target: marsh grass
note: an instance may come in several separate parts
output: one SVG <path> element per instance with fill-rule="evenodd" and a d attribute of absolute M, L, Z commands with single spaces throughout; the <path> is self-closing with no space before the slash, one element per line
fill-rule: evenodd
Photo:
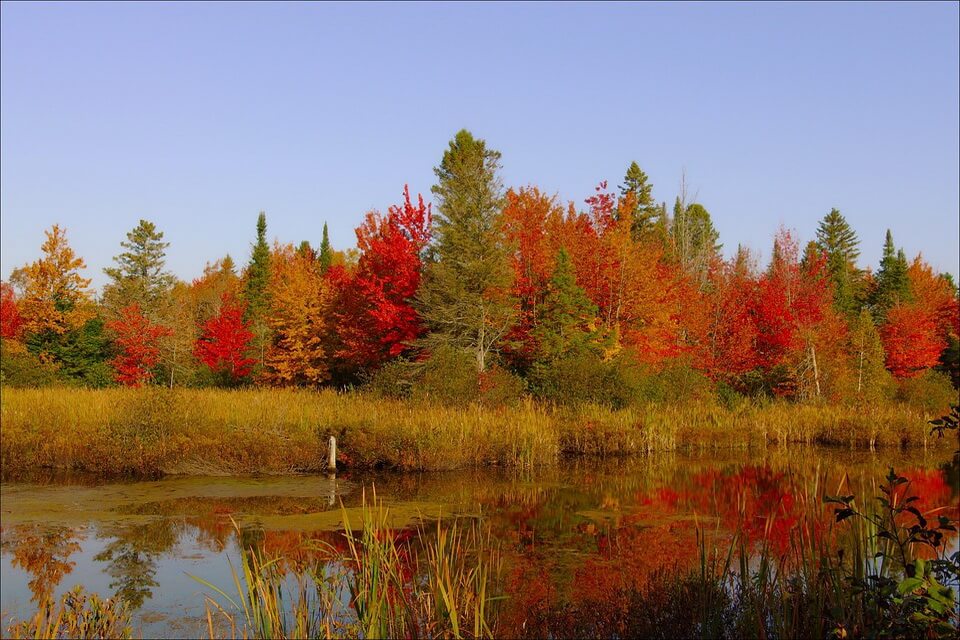
<path fill-rule="evenodd" d="M 18 639 L 81 638 L 131 638 L 133 634 L 128 611 L 120 601 L 111 599 L 102 599 L 96 594 L 88 594 L 79 586 L 64 594 L 57 602 L 51 597 L 40 607 L 32 618 L 22 621 L 12 621 L 3 637 Z"/>
<path fill-rule="evenodd" d="M 329 638 L 336 637 L 389 638 L 489 638 L 495 636 L 494 605 L 499 598 L 490 591 L 498 586 L 499 557 L 488 535 L 474 522 L 466 527 L 458 520 L 421 525 L 412 539 L 389 527 L 389 511 L 373 490 L 371 503 L 364 494 L 360 527 L 354 530 L 344 509 L 343 514 L 348 551 L 342 555 L 330 546 L 314 547 L 315 559 L 312 566 L 288 573 L 280 569 L 282 558 L 265 558 L 263 549 L 243 548 L 240 573 L 231 565 L 235 597 L 202 578 L 194 577 L 216 595 L 207 597 L 208 636 L 215 639 L 226 628 L 230 637 L 259 638 Z"/>
<path fill-rule="evenodd" d="M 512 406 L 491 407 L 475 404 L 461 407 L 388 399 L 363 393 L 279 389 L 259 390 L 152 389 L 3 388 L 0 406 L 3 472 L 8 475 L 45 468 L 92 472 L 103 475 L 228 474 L 317 472 L 325 470 L 327 436 L 336 435 L 343 467 L 379 467 L 406 470 L 441 470 L 494 465 L 525 468 L 556 464 L 562 455 L 633 455 L 690 448 L 763 447 L 768 444 L 815 443 L 852 447 L 939 446 L 944 442 L 930 438 L 925 421 L 930 417 L 904 405 L 860 406 L 846 405 L 744 404 L 730 410 L 714 403 L 634 406 L 618 410 L 587 404 L 572 408 L 540 404 L 528 399 Z"/>

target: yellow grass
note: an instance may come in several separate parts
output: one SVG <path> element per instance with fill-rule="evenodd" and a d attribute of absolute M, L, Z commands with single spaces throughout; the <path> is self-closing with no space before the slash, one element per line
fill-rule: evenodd
<path fill-rule="evenodd" d="M 800 405 L 784 403 L 746 404 L 732 411 L 710 403 L 637 407 L 617 411 L 590 405 L 574 408 L 549 408 L 528 400 L 513 407 L 453 407 L 386 399 L 363 393 L 269 389 L 254 390 L 78 389 L 69 388 L 3 389 L 0 398 L 0 431 L 3 468 L 6 474 L 41 468 L 69 469 L 106 474 L 220 474 L 313 472 L 325 470 L 328 436 L 336 435 L 342 466 L 432 470 L 492 465 L 528 467 L 556 463 L 562 454 L 630 455 L 683 448 L 760 447 L 770 443 L 822 443 L 854 447 L 943 445 L 929 435 L 929 417 L 903 405 L 861 406 Z"/>

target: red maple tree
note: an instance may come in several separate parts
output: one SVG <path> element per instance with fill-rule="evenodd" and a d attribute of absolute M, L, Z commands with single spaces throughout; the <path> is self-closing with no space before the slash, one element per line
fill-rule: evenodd
<path fill-rule="evenodd" d="M 196 341 L 194 347 L 194 355 L 213 372 L 227 377 L 234 383 L 249 375 L 256 359 L 247 357 L 251 344 L 253 334 L 249 327 L 250 323 L 244 321 L 244 308 L 234 300 L 230 294 L 226 293 L 221 296 L 221 303 L 219 312 L 204 323 L 200 337 Z"/>
<path fill-rule="evenodd" d="M 922 370 L 936 365 L 941 353 L 946 346 L 946 340 L 938 330 L 937 315 L 915 304 L 896 305 L 888 311 L 886 323 L 880 328 L 880 333 L 886 355 L 886 367 L 898 378 L 912 377 Z"/>
<path fill-rule="evenodd" d="M 153 370 L 160 361 L 160 349 L 159 342 L 162 337 L 172 335 L 171 329 L 151 323 L 143 314 L 140 305 L 136 303 L 123 308 L 119 319 L 107 323 L 107 328 L 117 333 L 115 343 L 120 353 L 110 362 L 115 371 L 115 380 L 126 386 L 138 387 L 152 380 L 154 375 Z"/>
<path fill-rule="evenodd" d="M 340 342 L 338 356 L 355 366 L 367 369 L 376 368 L 389 358 L 397 357 L 409 349 L 411 342 L 422 334 L 424 330 L 421 319 L 411 303 L 421 280 L 421 254 L 430 238 L 431 210 L 420 195 L 416 204 L 411 201 L 409 188 L 404 186 L 404 204 L 390 207 L 386 216 L 373 212 L 368 213 L 363 223 L 356 229 L 357 245 L 361 253 L 355 271 L 350 273 L 343 269 L 331 270 L 327 277 L 338 290 L 339 310 L 336 315 Z"/>
<path fill-rule="evenodd" d="M 12 287 L 6 283 L 0 283 L 0 338 L 17 340 L 19 338 L 24 322 L 16 302 L 16 298 Z"/>

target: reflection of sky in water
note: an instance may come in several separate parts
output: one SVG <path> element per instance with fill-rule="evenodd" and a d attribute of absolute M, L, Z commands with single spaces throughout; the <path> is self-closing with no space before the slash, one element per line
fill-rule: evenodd
<path fill-rule="evenodd" d="M 5 483 L 0 561 L 0 612 L 25 617 L 34 611 L 31 591 L 53 582 L 57 596 L 78 584 L 103 595 L 121 594 L 138 608 L 134 627 L 145 636 L 195 636 L 205 629 L 204 595 L 213 593 L 187 574 L 197 575 L 235 596 L 228 558 L 237 564 L 240 552 L 231 516 L 241 524 L 244 545 L 261 543 L 297 564 L 299 543 L 306 537 L 335 545 L 343 553 L 339 506 L 330 508 L 330 491 L 336 491 L 353 514 L 361 499 L 360 487 L 375 479 L 378 493 L 392 509 L 394 527 L 410 526 L 420 515 L 483 514 L 506 558 L 504 582 L 516 614 L 552 598 L 599 598 L 613 586 L 643 580 L 666 562 L 692 563 L 695 558 L 693 515 L 709 530 L 726 531 L 744 504 L 760 531 L 771 507 L 783 507 L 772 526 L 782 543 L 789 538 L 796 495 L 790 489 L 810 482 L 818 465 L 836 481 L 844 470 L 862 508 L 878 492 L 873 481 L 880 481 L 890 465 L 917 478 L 914 489 L 923 497 L 922 509 L 957 504 L 957 472 L 945 473 L 936 468 L 945 456 L 891 453 L 865 454 L 810 449 L 773 452 L 758 456 L 743 452 L 697 456 L 670 455 L 624 461 L 573 461 L 559 468 L 528 472 L 493 470 L 432 474 L 340 477 L 335 484 L 327 477 L 204 478 L 84 485 Z M 957 551 L 958 539 L 951 538 L 950 551 Z M 833 493 L 834 485 L 818 493 Z"/>

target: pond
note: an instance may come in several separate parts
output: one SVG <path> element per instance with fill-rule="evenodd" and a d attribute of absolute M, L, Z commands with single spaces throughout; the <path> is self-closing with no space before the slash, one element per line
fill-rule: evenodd
<path fill-rule="evenodd" d="M 879 493 L 877 486 L 891 466 L 910 479 L 921 510 L 957 506 L 960 476 L 945 452 L 882 450 L 875 452 L 799 447 L 781 449 L 671 454 L 620 460 L 574 459 L 554 468 L 520 471 L 494 468 L 441 473 L 405 474 L 365 472 L 330 476 L 226 477 L 176 477 L 153 481 L 96 481 L 81 477 L 38 478 L 2 484 L 2 546 L 0 550 L 0 610 L 4 616 L 28 617 L 47 594 L 61 594 L 78 584 L 103 595 L 118 595 L 134 609 L 134 632 L 145 637 L 193 637 L 206 634 L 204 596 L 213 593 L 190 576 L 198 576 L 229 591 L 232 584 L 230 561 L 237 563 L 242 545 L 258 544 L 296 563 L 304 540 L 321 540 L 343 550 L 343 515 L 359 523 L 359 504 L 373 486 L 389 508 L 392 527 L 411 531 L 422 521 L 457 516 L 481 519 L 502 552 L 505 598 L 501 606 L 501 629 L 529 629 L 537 614 L 571 602 L 601 602 L 614 587 L 643 584 L 665 568 L 697 563 L 696 526 L 730 532 L 744 516 L 747 531 L 767 532 L 772 545 L 787 544 L 796 516 L 799 486 L 823 495 L 843 487 L 863 504 Z"/>

